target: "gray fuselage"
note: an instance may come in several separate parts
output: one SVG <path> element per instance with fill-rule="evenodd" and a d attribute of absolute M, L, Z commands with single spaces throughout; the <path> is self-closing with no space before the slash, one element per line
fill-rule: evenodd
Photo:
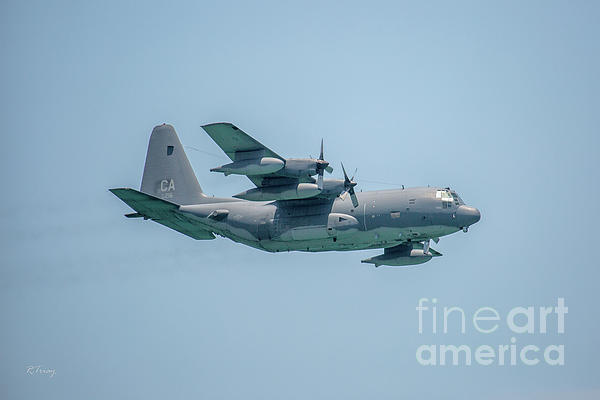
<path fill-rule="evenodd" d="M 210 224 L 214 232 L 235 241 L 270 252 L 289 251 L 307 251 L 311 252 L 353 250 L 391 247 L 402 243 L 435 239 L 467 228 L 479 220 L 480 216 L 478 209 L 465 205 L 455 192 L 445 189 L 428 187 L 364 192 L 357 193 L 359 205 L 355 208 L 349 198 L 337 197 L 333 199 L 315 199 L 311 201 L 275 201 L 261 202 L 232 199 L 220 199 L 202 204 L 180 206 L 180 210 L 193 218 L 200 218 L 204 224 Z M 211 219 L 210 214 L 224 217 Z"/>

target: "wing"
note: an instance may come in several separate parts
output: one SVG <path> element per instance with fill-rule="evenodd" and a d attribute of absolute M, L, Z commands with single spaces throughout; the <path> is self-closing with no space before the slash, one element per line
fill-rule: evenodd
<path fill-rule="evenodd" d="M 196 221 L 191 219 L 183 213 L 179 212 L 179 206 L 169 202 L 141 192 L 133 189 L 125 188 L 119 188 L 115 189 L 110 189 L 111 192 L 137 212 L 125 215 L 129 218 L 141 217 L 152 220 L 197 240 L 206 240 L 216 238 L 213 234 L 202 226 Z"/>
<path fill-rule="evenodd" d="M 201 126 L 213 140 L 233 162 L 240 162 L 268 157 L 279 159 L 286 163 L 284 168 L 275 172 L 260 174 L 245 175 L 257 188 L 233 196 L 249 200 L 259 200 L 255 198 L 248 192 L 261 192 L 275 191 L 287 186 L 293 187 L 298 184 L 305 183 L 315 184 L 316 180 L 310 175 L 302 172 L 307 164 L 317 160 L 305 159 L 285 159 L 231 123 L 214 123 Z M 306 198 L 293 200 L 304 204 L 328 202 L 334 199 L 346 189 L 343 180 L 329 179 L 324 181 L 324 186 L 321 193 Z M 265 200 L 276 200 L 287 201 L 275 196 Z"/>
<path fill-rule="evenodd" d="M 213 140 L 225 153 L 233 162 L 238 161 L 270 157 L 279 159 L 285 162 L 287 160 L 259 142 L 231 123 L 214 123 L 202 126 L 202 127 Z M 258 188 L 262 187 L 275 186 L 305 182 L 314 183 L 314 179 L 308 176 L 304 177 L 290 177 L 276 172 L 262 175 L 255 175 L 247 176 Z"/>
<path fill-rule="evenodd" d="M 231 123 L 215 123 L 202 126 L 202 127 L 215 142 L 226 154 L 232 161 L 238 161 L 252 158 L 267 157 L 271 157 L 286 160 L 253 138 Z"/>

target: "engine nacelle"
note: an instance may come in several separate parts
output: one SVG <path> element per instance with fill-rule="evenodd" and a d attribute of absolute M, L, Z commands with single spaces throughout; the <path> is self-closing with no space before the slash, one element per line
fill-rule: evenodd
<path fill-rule="evenodd" d="M 255 188 L 234 195 L 234 197 L 253 201 L 289 200 L 300 199 L 312 197 L 318 195 L 321 191 L 316 184 L 308 183 L 301 183 L 297 184 Z"/>
<path fill-rule="evenodd" d="M 222 166 L 211 169 L 211 172 L 221 172 L 227 175 L 234 174 L 250 176 L 257 175 L 263 175 L 276 172 L 282 169 L 286 165 L 281 159 L 270 157 L 261 157 L 263 158 L 236 161 Z"/>
<path fill-rule="evenodd" d="M 286 159 L 285 168 L 282 172 L 285 176 L 294 177 L 307 176 L 305 175 L 312 176 L 317 174 L 317 165 L 316 160 L 312 159 L 299 159 L 289 158 L 291 159 Z"/>

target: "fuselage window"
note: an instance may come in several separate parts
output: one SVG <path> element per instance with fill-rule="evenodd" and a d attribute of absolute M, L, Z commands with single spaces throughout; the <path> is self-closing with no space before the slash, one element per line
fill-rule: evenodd
<path fill-rule="evenodd" d="M 390 212 L 390 214 L 391 218 L 400 218 L 401 213 L 398 211 L 394 211 Z"/>

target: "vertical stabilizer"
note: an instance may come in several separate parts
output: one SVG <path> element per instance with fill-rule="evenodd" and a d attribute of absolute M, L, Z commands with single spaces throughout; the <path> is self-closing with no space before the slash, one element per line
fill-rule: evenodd
<path fill-rule="evenodd" d="M 174 129 L 171 125 L 164 124 L 155 127 L 150 137 L 144 170 L 141 186 L 141 192 L 181 205 L 197 204 L 205 201 L 206 197 L 203 193 L 182 146 Z"/>

